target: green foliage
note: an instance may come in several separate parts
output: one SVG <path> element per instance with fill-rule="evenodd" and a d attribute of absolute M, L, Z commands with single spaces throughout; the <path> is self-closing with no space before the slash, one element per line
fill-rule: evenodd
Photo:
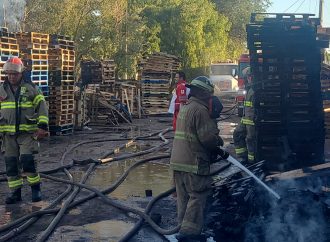
<path fill-rule="evenodd" d="M 327 50 L 325 53 L 325 59 L 324 57 L 325 60 L 325 64 L 326 62 L 329 66 L 330 64 L 330 50 Z"/>
<path fill-rule="evenodd" d="M 114 58 L 118 66 L 118 75 L 123 78 L 126 72 L 130 78 L 135 76 L 137 61 L 144 55 L 157 51 L 161 51 L 179 56 L 182 60 L 182 68 L 196 74 L 202 74 L 207 73 L 207 67 L 212 62 L 237 57 L 243 52 L 246 38 L 245 27 L 249 20 L 250 13 L 264 9 L 268 5 L 269 0 L 54 0 L 9 0 L 16 15 L 16 30 L 29 31 L 36 31 L 68 35 L 72 37 L 76 44 L 77 63 L 82 59 L 95 59 Z"/>
<path fill-rule="evenodd" d="M 159 29 L 160 49 L 162 51 L 182 57 L 183 68 L 194 68 L 208 65 L 213 61 L 220 60 L 226 57 L 226 51 L 228 39 L 228 32 L 230 25 L 227 18 L 217 12 L 214 4 L 207 0 L 183 0 L 179 1 L 172 1 L 172 4 L 168 1 L 160 6 L 151 6 L 144 9 L 143 14 L 148 21 L 147 24 L 148 28 L 155 28 L 156 25 Z"/>
<path fill-rule="evenodd" d="M 236 58 L 244 51 L 246 43 L 246 24 L 248 24 L 250 20 L 251 13 L 256 12 L 266 12 L 267 7 L 270 5 L 270 0 L 213 0 L 215 3 L 219 12 L 228 18 L 231 24 L 230 34 L 229 54 L 232 58 Z"/>

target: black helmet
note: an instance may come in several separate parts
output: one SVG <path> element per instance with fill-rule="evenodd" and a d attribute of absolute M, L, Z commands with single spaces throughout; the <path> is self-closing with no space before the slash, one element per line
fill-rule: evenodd
<path fill-rule="evenodd" d="M 188 88 L 192 87 L 196 87 L 204 90 L 210 93 L 213 93 L 214 91 L 214 86 L 212 82 L 205 76 L 199 76 L 192 80 L 191 83 L 190 83 L 186 85 Z"/>

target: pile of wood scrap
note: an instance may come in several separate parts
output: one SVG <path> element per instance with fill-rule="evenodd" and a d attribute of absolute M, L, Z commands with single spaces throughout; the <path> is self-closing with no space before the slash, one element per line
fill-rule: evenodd
<path fill-rule="evenodd" d="M 98 90 L 86 89 L 87 107 L 87 115 L 90 120 L 90 122 L 95 123 L 104 123 L 112 125 L 119 125 L 120 122 L 132 123 L 131 116 L 127 109 L 127 106 L 122 103 L 120 99 L 116 97 L 113 93 L 100 91 Z"/>

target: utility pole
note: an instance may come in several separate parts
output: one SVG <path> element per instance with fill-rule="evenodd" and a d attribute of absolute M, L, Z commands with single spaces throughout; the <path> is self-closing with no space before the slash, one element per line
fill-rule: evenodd
<path fill-rule="evenodd" d="M 322 28 L 323 22 L 323 12 L 324 4 L 324 0 L 320 0 L 319 3 L 319 13 L 320 25 Z"/>

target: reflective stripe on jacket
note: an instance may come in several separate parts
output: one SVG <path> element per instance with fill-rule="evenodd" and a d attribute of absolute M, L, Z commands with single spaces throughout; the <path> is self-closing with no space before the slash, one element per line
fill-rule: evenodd
<path fill-rule="evenodd" d="M 40 128 L 47 129 L 49 120 L 48 117 L 48 110 L 46 102 L 44 97 L 42 93 L 37 86 L 32 83 L 26 82 L 23 79 L 19 91 L 19 96 L 16 102 L 15 95 L 11 90 L 9 82 L 5 81 L 0 87 L 0 133 L 7 133 L 14 134 L 17 132 L 33 132 Z"/>
<path fill-rule="evenodd" d="M 246 125 L 255 125 L 254 121 L 255 117 L 254 101 L 254 92 L 252 88 L 249 88 L 249 89 L 246 95 L 244 103 L 244 114 L 240 122 Z"/>
<path fill-rule="evenodd" d="M 178 171 L 190 172 L 195 174 L 204 175 L 209 175 L 210 169 L 210 162 L 211 154 L 222 144 L 222 140 L 219 135 L 219 131 L 215 122 L 211 119 L 207 109 L 208 104 L 194 97 L 191 97 L 186 105 L 182 106 L 178 116 L 175 135 L 172 150 L 170 162 L 171 169 Z"/>

